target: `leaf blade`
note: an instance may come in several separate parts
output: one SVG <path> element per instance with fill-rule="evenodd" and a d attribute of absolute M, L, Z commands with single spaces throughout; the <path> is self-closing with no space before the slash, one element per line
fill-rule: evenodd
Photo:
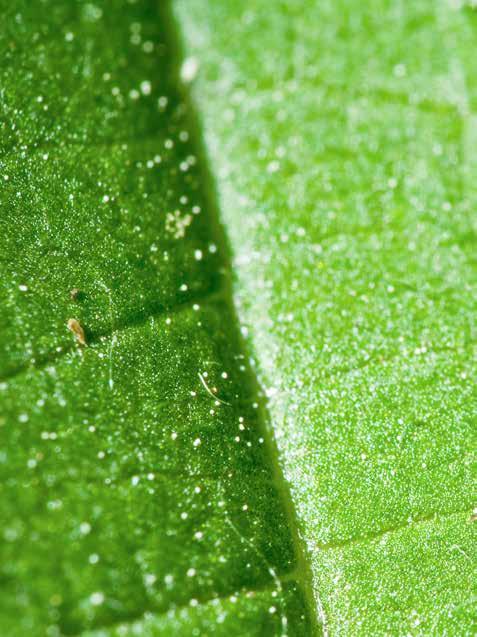
<path fill-rule="evenodd" d="M 176 629 L 224 634 L 243 625 L 266 626 L 270 634 L 307 634 L 309 615 L 303 596 L 288 515 L 276 477 L 254 383 L 246 364 L 227 285 L 227 260 L 203 177 L 187 108 L 175 83 L 173 54 L 157 2 L 53 3 L 52 9 L 20 0 L 5 7 L 6 27 L 0 38 L 5 60 L 0 71 L 5 100 L 6 124 L 1 127 L 2 195 L 1 325 L 1 516 L 6 522 L 1 549 L 1 625 L 9 635 L 72 635 L 94 630 L 114 634 L 119 623 L 136 629 L 142 615 L 161 616 L 153 631 L 172 635 Z M 86 346 L 79 346 L 67 323 L 85 331 Z M 222 627 L 215 604 L 228 618 Z M 248 594 L 260 588 L 266 592 L 255 599 Z M 234 595 L 246 600 L 235 609 Z"/>
<path fill-rule="evenodd" d="M 450 547 L 473 545 L 472 506 L 474 417 L 470 377 L 475 338 L 471 317 L 475 312 L 475 264 L 472 253 L 474 189 L 469 178 L 474 164 L 468 148 L 467 98 L 462 60 L 453 55 L 452 43 L 459 39 L 460 14 L 442 6 L 433 11 L 427 3 L 280 3 L 271 13 L 267 4 L 259 0 L 253 4 L 235 3 L 233 7 L 177 2 L 176 13 L 187 56 L 195 57 L 201 69 L 193 90 L 235 259 L 240 316 L 247 326 L 262 385 L 268 390 L 272 423 L 314 572 L 315 596 L 330 634 L 421 634 L 436 630 L 472 634 L 469 603 L 475 590 L 468 577 L 473 565 Z M 399 581 L 393 564 L 387 568 L 379 538 L 390 544 L 388 555 L 401 555 Z M 439 518 L 463 510 L 458 523 L 439 524 Z M 428 526 L 412 525 L 418 518 L 430 518 Z M 385 531 L 403 526 L 395 535 Z"/>

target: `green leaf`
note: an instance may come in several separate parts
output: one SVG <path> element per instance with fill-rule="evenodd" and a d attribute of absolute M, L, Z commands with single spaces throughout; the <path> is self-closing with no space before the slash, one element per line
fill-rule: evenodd
<path fill-rule="evenodd" d="M 0 622 L 2 636 L 119 635 L 310 635 L 312 619 L 306 600 L 306 575 L 287 492 L 280 479 L 275 452 L 253 376 L 249 370 L 230 297 L 228 260 L 189 108 L 175 77 L 178 63 L 163 9 L 153 0 L 89 2 L 2 2 L 0 162 L 0 407 L 0 516 L 2 520 Z"/>
<path fill-rule="evenodd" d="M 283 470 L 287 478 L 312 567 L 315 603 L 325 633 L 332 635 L 473 635 L 473 604 L 475 600 L 475 545 L 472 459 L 475 439 L 472 362 L 475 351 L 475 278 L 476 80 L 472 63 L 477 15 L 457 2 L 320 1 L 220 3 L 180 0 L 174 6 L 187 57 L 195 59 L 200 72 L 192 90 L 203 122 L 205 141 L 235 259 L 235 289 L 262 385 L 266 388 Z"/>

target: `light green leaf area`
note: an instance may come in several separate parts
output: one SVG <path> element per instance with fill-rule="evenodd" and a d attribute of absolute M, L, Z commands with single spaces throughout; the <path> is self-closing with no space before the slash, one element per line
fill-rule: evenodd
<path fill-rule="evenodd" d="M 300 552 L 294 536 L 286 492 L 280 484 L 274 452 L 230 302 L 227 258 L 186 103 L 174 76 L 177 65 L 163 14 L 156 1 L 52 2 L 1 2 L 0 250 L 0 635 L 10 637 L 177 635 L 310 635 L 311 618 L 305 600 Z M 75 318 L 77 336 L 83 329 L 87 345 L 81 345 L 66 324 Z"/>
<path fill-rule="evenodd" d="M 235 291 L 257 365 L 259 379 L 267 393 L 282 466 L 289 484 L 312 567 L 316 607 L 325 635 L 472 635 L 475 627 L 475 464 L 475 397 L 472 365 L 475 355 L 475 222 L 477 159 L 476 77 L 472 62 L 477 30 L 477 15 L 466 2 L 320 1 L 214 3 L 177 1 L 175 13 L 186 56 L 194 59 L 199 71 L 193 88 L 223 215 L 234 255 Z"/>

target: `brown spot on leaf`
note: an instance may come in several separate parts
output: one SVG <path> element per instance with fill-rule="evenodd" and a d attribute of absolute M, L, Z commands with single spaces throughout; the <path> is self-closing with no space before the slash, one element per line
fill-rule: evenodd
<path fill-rule="evenodd" d="M 77 319 L 72 318 L 68 320 L 67 325 L 68 329 L 74 334 L 79 344 L 86 345 L 85 333 L 83 328 Z"/>

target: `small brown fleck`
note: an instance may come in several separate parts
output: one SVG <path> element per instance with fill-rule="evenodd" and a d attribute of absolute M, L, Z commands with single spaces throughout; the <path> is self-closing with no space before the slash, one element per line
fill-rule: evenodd
<path fill-rule="evenodd" d="M 77 319 L 72 318 L 67 321 L 67 327 L 75 336 L 77 340 L 80 345 L 86 345 L 85 333 L 83 328 Z"/>
<path fill-rule="evenodd" d="M 79 288 L 75 287 L 70 290 L 70 296 L 72 300 L 78 300 L 81 295 L 81 292 Z"/>

